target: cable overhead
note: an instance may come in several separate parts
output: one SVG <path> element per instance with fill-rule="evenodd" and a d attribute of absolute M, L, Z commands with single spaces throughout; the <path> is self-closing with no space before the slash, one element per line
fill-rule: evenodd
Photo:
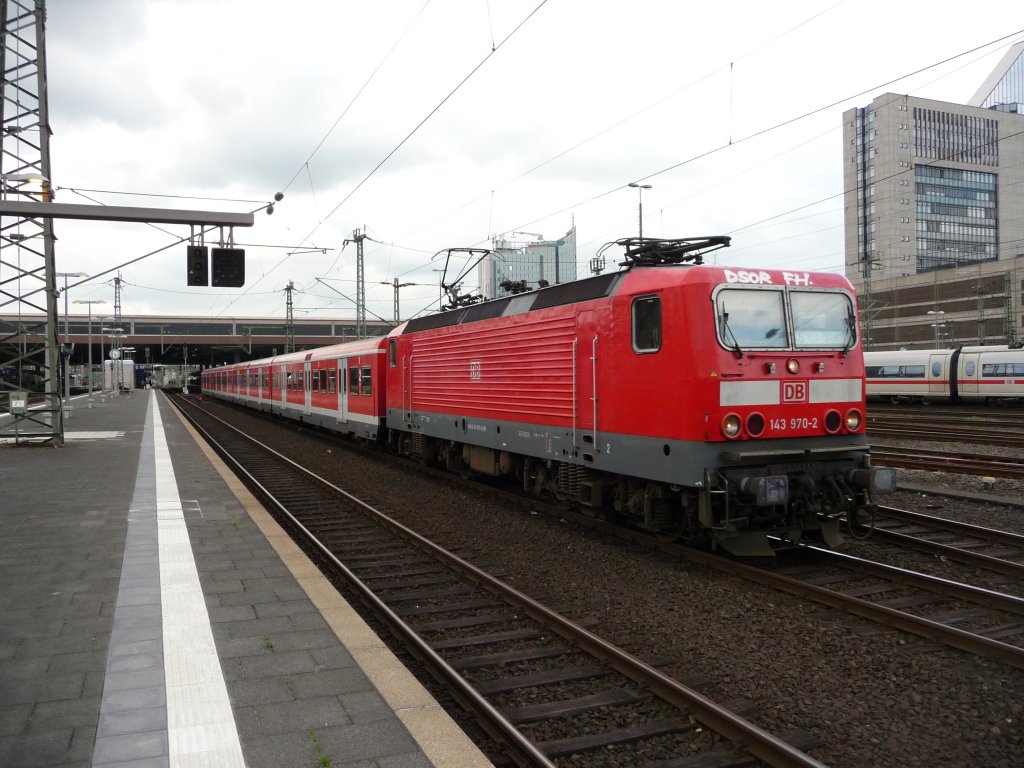
<path fill-rule="evenodd" d="M 642 177 L 636 181 L 644 181 L 713 155 L 733 145 L 753 139 L 835 107 L 843 103 L 956 60 L 1020 35 L 1024 30 L 1019 30 L 934 63 L 789 119 L 769 127 L 707 151 Z M 600 132 L 495 188 L 499 189 L 533 172 L 649 109 L 665 100 L 663 99 Z M 516 226 L 512 230 L 523 229 L 547 218 L 559 215 L 580 206 L 588 204 L 618 191 L 625 187 L 619 186 Z M 841 197 L 841 192 L 790 210 L 729 231 L 735 233 L 804 210 L 818 204 Z M 459 210 L 482 198 L 481 195 L 461 206 Z M 422 265 L 402 273 L 407 275 L 427 265 Z M 479 245 L 487 241 L 480 240 L 472 245 Z M 492 190 L 483 194 L 494 194 Z"/>
<path fill-rule="evenodd" d="M 468 73 L 413 129 L 408 135 L 404 138 L 328 213 L 300 242 L 304 243 L 309 240 L 322 224 L 329 219 L 411 138 L 415 135 L 432 116 L 481 69 L 486 62 L 507 42 L 546 4 L 548 0 L 542 0 L 539 4 Z M 275 271 L 290 257 L 286 256 L 252 284 L 255 285 L 267 275 Z M 247 294 L 247 290 L 239 294 L 228 306 Z"/>
<path fill-rule="evenodd" d="M 710 149 L 687 159 L 650 173 L 634 180 L 641 183 L 697 161 L 711 156 L 738 144 L 746 142 L 840 105 L 924 72 L 986 48 L 1019 36 L 1024 33 L 1022 29 L 970 49 L 927 66 L 858 92 L 747 135 Z M 590 203 L 623 189 L 626 185 L 620 185 L 568 206 L 505 229 L 516 230 L 526 228 L 546 219 Z M 802 206 L 793 210 L 800 210 L 808 206 Z M 822 200 L 831 199 L 836 196 L 830 196 Z"/>
<path fill-rule="evenodd" d="M 421 16 L 432 0 L 426 0 L 413 19 L 390 48 L 329 129 L 304 162 L 299 167 L 287 184 L 283 187 L 282 191 L 286 191 L 300 174 L 304 168 L 308 169 L 308 164 L 320 149 L 363 92 L 374 78 Z"/>
<path fill-rule="evenodd" d="M 548 0 L 542 0 L 539 4 L 468 73 L 408 134 L 330 211 L 324 219 L 325 222 L 345 204 L 392 156 L 429 121 L 431 117 L 481 69 L 499 49 L 503 46 L 546 4 Z M 320 224 L 306 237 L 311 237 Z"/>
<path fill-rule="evenodd" d="M 763 44 L 752 49 L 737 57 L 730 63 L 709 71 L 675 90 L 663 96 L 569 147 L 559 152 L 520 174 L 501 183 L 489 190 L 402 236 L 407 237 L 446 217 L 465 209 L 489 194 L 491 198 L 491 208 L 493 212 L 493 197 L 495 192 L 516 182 L 629 122 L 635 119 L 719 73 L 731 69 L 733 62 L 741 60 L 764 48 L 832 10 L 839 5 L 843 4 L 845 0 L 839 2 L 807 19 Z M 493 231 L 489 221 L 488 231 Z"/>
<path fill-rule="evenodd" d="M 250 204 L 262 204 L 261 200 L 185 195 L 181 195 L 161 193 L 137 192 L 118 190 L 108 190 L 94 189 L 71 186 L 60 186 L 54 185 L 53 190 L 58 191 L 66 191 L 76 193 L 95 202 L 99 202 L 87 197 L 81 193 L 106 194 L 173 199 L 182 199 L 217 202 L 234 202 Z M 103 205 L 104 203 L 97 203 Z"/>

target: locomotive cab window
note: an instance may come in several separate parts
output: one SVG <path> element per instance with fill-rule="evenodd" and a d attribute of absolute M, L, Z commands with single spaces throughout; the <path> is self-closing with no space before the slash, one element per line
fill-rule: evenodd
<path fill-rule="evenodd" d="M 790 291 L 790 297 L 793 321 L 793 334 L 796 347 L 817 349 L 826 348 L 852 347 L 856 339 L 856 330 L 855 317 L 850 299 L 846 293 L 827 291 Z"/>
<path fill-rule="evenodd" d="M 719 340 L 725 348 L 743 351 L 750 349 L 785 349 L 790 347 L 785 317 L 784 296 L 782 290 L 745 288 L 726 288 L 716 294 L 716 316 Z"/>
<path fill-rule="evenodd" d="M 632 306 L 632 343 L 634 351 L 638 353 L 653 353 L 660 350 L 662 342 L 662 321 L 660 296 L 645 296 L 634 299 Z"/>

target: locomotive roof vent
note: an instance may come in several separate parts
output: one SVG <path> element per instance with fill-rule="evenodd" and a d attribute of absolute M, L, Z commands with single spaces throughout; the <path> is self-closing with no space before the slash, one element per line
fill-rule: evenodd
<path fill-rule="evenodd" d="M 623 267 L 646 266 L 691 262 L 698 265 L 703 263 L 704 255 L 720 248 L 728 247 L 731 242 L 731 236 L 705 236 L 699 237 L 662 239 L 654 238 L 625 238 L 607 244 L 600 249 L 599 256 L 613 244 L 625 248 L 625 260 L 619 263 Z"/>

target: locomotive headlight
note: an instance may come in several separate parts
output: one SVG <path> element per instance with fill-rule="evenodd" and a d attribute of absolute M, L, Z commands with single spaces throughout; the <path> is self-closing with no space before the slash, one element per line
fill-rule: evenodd
<path fill-rule="evenodd" d="M 756 412 L 748 415 L 746 421 L 746 433 L 752 437 L 758 437 L 763 433 L 765 426 L 765 419 L 761 414 Z"/>
<path fill-rule="evenodd" d="M 731 439 L 735 438 L 739 435 L 741 427 L 741 422 L 740 418 L 737 414 L 731 413 L 722 418 L 721 429 L 723 435 L 727 438 Z"/>
<path fill-rule="evenodd" d="M 787 371 L 791 374 L 797 374 L 800 369 L 800 365 L 798 360 L 794 358 L 787 359 L 786 367 Z"/>
<path fill-rule="evenodd" d="M 862 415 L 857 409 L 852 409 L 846 413 L 845 421 L 846 427 L 849 431 L 855 431 L 860 428 L 862 421 Z"/>

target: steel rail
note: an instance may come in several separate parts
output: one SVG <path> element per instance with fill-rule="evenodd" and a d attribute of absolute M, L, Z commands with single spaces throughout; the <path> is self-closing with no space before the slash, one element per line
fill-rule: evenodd
<path fill-rule="evenodd" d="M 558 511 L 560 516 L 570 518 L 577 524 L 675 556 L 797 596 L 801 597 L 943 644 L 977 655 L 985 656 L 1019 669 L 1024 669 L 1024 649 L 886 607 L 810 584 L 711 553 L 656 539 L 645 533 L 614 525 L 589 516 L 563 509 Z M 1003 596 L 1019 603 L 1020 599 Z"/>
<path fill-rule="evenodd" d="M 1024 535 L 998 529 L 987 528 L 954 520 L 886 506 L 880 506 L 879 511 L 891 517 L 931 526 L 966 535 L 973 536 L 997 543 L 1010 545 L 1024 548 Z"/>
<path fill-rule="evenodd" d="M 272 449 L 244 436 L 282 461 L 347 499 L 398 535 L 465 575 L 477 584 L 522 610 L 534 620 L 603 661 L 618 672 L 648 687 L 663 699 L 679 708 L 689 710 L 694 718 L 770 765 L 782 768 L 825 768 L 824 764 L 694 690 L 684 685 L 464 560 Z M 544 761 L 528 764 L 551 765 L 545 756 L 499 713 L 328 550 L 234 459 L 230 457 L 230 463 L 248 478 L 331 563 L 403 639 L 415 647 L 433 667 L 437 666 L 445 681 L 488 717 L 487 723 L 499 730 L 500 738 L 504 739 L 509 728 L 515 735 L 512 742 L 532 758 Z M 225 425 L 242 435 L 239 429 Z M 225 450 L 218 445 L 218 452 Z"/>
<path fill-rule="evenodd" d="M 519 765 L 555 768 L 554 764 L 510 722 L 505 718 L 371 590 L 306 528 L 275 496 L 244 468 L 240 462 L 189 414 L 179 407 L 179 409 L 212 447 L 244 481 L 289 522 L 302 537 L 389 627 L 391 631 L 417 655 L 440 681 L 449 687 L 463 704 L 475 711 L 484 728 L 508 748 L 513 757 Z M 226 426 L 287 464 L 333 489 L 362 509 L 385 519 L 383 515 L 352 495 L 309 472 L 283 455 L 245 435 L 230 425 Z"/>
<path fill-rule="evenodd" d="M 910 534 L 901 533 L 878 527 L 877 523 L 871 533 L 871 537 L 887 541 L 965 564 L 982 568 L 1006 575 L 1024 578 L 1024 563 L 1006 560 L 970 550 L 933 541 Z"/>

